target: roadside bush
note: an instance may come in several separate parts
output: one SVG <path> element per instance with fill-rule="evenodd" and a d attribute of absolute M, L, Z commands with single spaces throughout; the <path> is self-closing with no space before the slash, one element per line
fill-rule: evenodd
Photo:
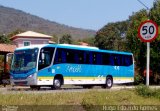
<path fill-rule="evenodd" d="M 160 74 L 159 73 L 155 73 L 157 74 L 154 74 L 154 83 L 158 85 L 160 85 Z"/>
<path fill-rule="evenodd" d="M 135 89 L 138 95 L 145 97 L 158 97 L 158 95 L 160 99 L 160 95 L 159 90 L 149 88 L 148 86 L 142 84 L 138 86 L 135 88 Z"/>
<path fill-rule="evenodd" d="M 144 79 L 140 74 L 136 74 L 138 75 L 135 75 L 134 79 L 134 83 L 135 85 L 142 84 L 144 80 Z"/>

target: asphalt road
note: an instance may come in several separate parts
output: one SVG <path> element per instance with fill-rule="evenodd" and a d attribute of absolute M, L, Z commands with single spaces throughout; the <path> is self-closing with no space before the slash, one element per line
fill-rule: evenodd
<path fill-rule="evenodd" d="M 115 85 L 110 89 L 104 89 L 100 87 L 96 86 L 94 88 L 90 89 L 85 89 L 79 86 L 63 86 L 61 89 L 57 90 L 51 90 L 51 88 L 49 87 L 41 87 L 41 89 L 39 90 L 33 90 L 29 88 L 31 87 L 13 86 L 15 87 L 10 86 L 2 87 L 1 85 L 0 89 L 0 93 L 4 94 L 17 93 L 51 93 L 66 92 L 85 92 L 93 90 L 98 91 L 109 91 L 124 90 L 131 89 L 135 88 L 135 86 L 131 86 L 119 85 Z M 160 86 L 149 86 L 152 88 L 160 88 Z"/>

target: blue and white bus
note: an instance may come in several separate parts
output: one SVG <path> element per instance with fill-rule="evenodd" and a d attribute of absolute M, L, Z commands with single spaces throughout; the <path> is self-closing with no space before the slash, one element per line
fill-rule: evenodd
<path fill-rule="evenodd" d="M 105 88 L 111 88 L 113 84 L 117 84 L 134 82 L 134 67 L 133 54 L 128 52 L 123 52 L 106 50 L 102 50 L 98 48 L 94 47 L 83 46 L 63 44 L 45 44 L 47 45 L 28 46 L 16 49 L 13 56 L 10 74 L 11 84 L 14 85 L 27 85 L 33 88 L 39 88 L 42 86 L 47 86 L 51 87 L 55 89 L 59 89 L 63 85 L 67 84 L 78 85 L 82 86 L 85 88 L 91 88 L 92 86 L 99 85 Z"/>

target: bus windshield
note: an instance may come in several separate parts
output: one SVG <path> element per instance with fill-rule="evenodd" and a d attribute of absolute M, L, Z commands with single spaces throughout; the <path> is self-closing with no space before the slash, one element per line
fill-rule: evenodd
<path fill-rule="evenodd" d="M 12 63 L 11 67 L 11 71 L 17 72 L 21 72 L 30 70 L 35 68 L 36 67 L 37 59 L 38 52 L 38 48 L 36 48 L 34 49 L 19 50 L 18 50 L 14 52 L 13 60 Z"/>

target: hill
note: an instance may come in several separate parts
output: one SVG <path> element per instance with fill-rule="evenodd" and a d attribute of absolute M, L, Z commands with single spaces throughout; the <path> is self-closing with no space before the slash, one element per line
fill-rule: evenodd
<path fill-rule="evenodd" d="M 89 37 L 93 37 L 94 36 L 96 32 L 93 30 L 87 30 L 79 28 L 76 28 L 61 24 L 51 21 L 41 18 L 37 16 L 32 15 L 28 13 L 15 9 L 2 6 L 0 6 L 0 33 L 5 34 L 3 33 L 7 34 L 12 32 L 18 29 L 25 30 L 23 31 L 30 30 L 43 33 L 45 34 L 61 36 L 65 34 L 72 34 L 70 35 L 74 38 L 72 39 L 81 39 Z"/>

